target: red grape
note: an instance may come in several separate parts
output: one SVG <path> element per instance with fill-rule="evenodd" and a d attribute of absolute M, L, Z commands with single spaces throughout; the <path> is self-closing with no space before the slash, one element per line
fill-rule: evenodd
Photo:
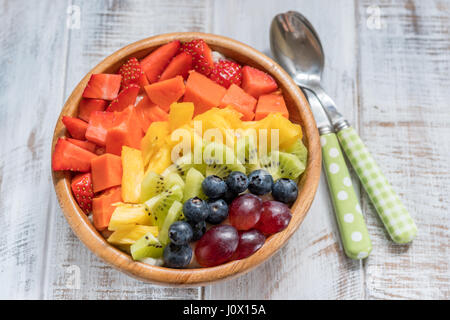
<path fill-rule="evenodd" d="M 229 225 L 218 225 L 209 229 L 197 243 L 195 251 L 196 258 L 199 264 L 204 267 L 209 267 L 221 264 L 229 260 L 237 248 L 239 241 L 239 236 L 237 230 L 233 227 Z"/>
<path fill-rule="evenodd" d="M 248 230 L 252 228 L 256 225 L 260 218 L 262 206 L 262 200 L 258 197 L 254 195 L 250 194 L 245 194 L 238 197 L 231 203 L 229 211 L 229 215 L 230 223 L 239 230 Z"/>
<path fill-rule="evenodd" d="M 238 247 L 236 251 L 232 257 L 236 260 L 243 259 L 251 255 L 262 247 L 265 242 L 265 236 L 259 231 L 255 229 L 245 231 L 239 231 L 239 242 Z"/>
<path fill-rule="evenodd" d="M 261 216 L 256 228 L 262 232 L 268 234 L 273 234 L 283 230 L 287 227 L 291 219 L 292 215 L 288 206 L 283 203 L 276 201 L 264 201 Z"/>

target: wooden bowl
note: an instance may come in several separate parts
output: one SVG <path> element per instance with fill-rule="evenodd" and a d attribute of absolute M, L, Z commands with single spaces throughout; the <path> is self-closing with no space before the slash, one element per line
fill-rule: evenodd
<path fill-rule="evenodd" d="M 285 71 L 271 59 L 254 49 L 240 42 L 221 36 L 203 33 L 171 33 L 148 38 L 131 44 L 117 51 L 102 61 L 87 74 L 75 88 L 65 104 L 56 125 L 53 138 L 52 153 L 58 137 L 65 136 L 66 131 L 61 120 L 63 115 L 76 116 L 79 103 L 84 89 L 92 73 L 115 73 L 122 64 L 130 57 L 142 58 L 161 45 L 177 39 L 184 42 L 197 38 L 203 38 L 212 49 L 243 64 L 253 66 L 265 71 L 275 78 L 283 92 L 291 116 L 291 120 L 302 125 L 304 136 L 303 140 L 309 151 L 307 167 L 299 183 L 300 190 L 298 198 L 292 208 L 293 217 L 285 230 L 269 237 L 263 247 L 254 254 L 244 260 L 234 261 L 214 267 L 190 269 L 173 269 L 154 266 L 135 261 L 127 254 L 110 245 L 94 227 L 78 206 L 71 192 L 70 183 L 71 174 L 67 172 L 53 172 L 53 180 L 55 189 L 60 205 L 69 224 L 74 232 L 85 245 L 98 256 L 114 267 L 134 277 L 144 281 L 163 285 L 180 286 L 201 285 L 229 278 L 247 272 L 272 256 L 277 250 L 281 248 L 297 229 L 303 220 L 313 200 L 319 181 L 321 166 L 321 151 L 317 128 L 305 96 Z"/>

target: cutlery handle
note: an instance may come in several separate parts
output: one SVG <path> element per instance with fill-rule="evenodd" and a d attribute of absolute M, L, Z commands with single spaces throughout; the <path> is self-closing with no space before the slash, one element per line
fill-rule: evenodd
<path fill-rule="evenodd" d="M 363 259 L 367 257 L 372 249 L 372 245 L 356 194 L 354 190 L 350 176 L 336 134 L 332 133 L 328 133 L 321 136 L 322 151 L 324 168 L 326 173 L 329 188 L 338 224 L 345 253 L 349 258 L 356 259 Z"/>
<path fill-rule="evenodd" d="M 376 209 L 388 232 L 393 241 L 397 243 L 407 243 L 413 240 L 417 232 L 417 228 L 410 215 L 393 189 L 379 168 L 357 133 L 352 127 L 346 127 L 337 133 L 338 138 L 346 154 Z"/>

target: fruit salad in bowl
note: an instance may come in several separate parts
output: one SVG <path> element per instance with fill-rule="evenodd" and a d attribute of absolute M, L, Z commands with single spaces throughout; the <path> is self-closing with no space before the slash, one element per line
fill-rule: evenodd
<path fill-rule="evenodd" d="M 297 213 L 294 209 L 306 184 L 309 151 L 304 142 L 305 119 L 295 109 L 289 108 L 292 99 L 272 75 L 263 69 L 227 54 L 227 50 L 216 50 L 214 41 L 200 35 L 186 39 L 185 35 L 162 43 L 146 54 L 141 51 L 122 57 L 103 72 L 92 72 L 79 87 L 79 98 L 72 112 L 61 116 L 61 132 L 55 136 L 51 165 L 56 178 L 64 179 L 68 192 L 87 223 L 110 245 L 129 257 L 129 261 L 137 261 L 153 268 L 195 270 L 207 269 L 248 259 L 262 250 L 270 239 L 287 229 Z"/>

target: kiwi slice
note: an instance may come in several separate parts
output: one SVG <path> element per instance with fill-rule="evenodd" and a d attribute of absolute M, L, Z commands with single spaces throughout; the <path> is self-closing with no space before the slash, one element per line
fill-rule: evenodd
<path fill-rule="evenodd" d="M 260 168 L 258 157 L 257 140 L 252 136 L 245 136 L 237 140 L 236 145 L 236 156 L 239 161 L 243 164 L 246 169 L 246 172 L 249 173 Z"/>
<path fill-rule="evenodd" d="M 204 200 L 207 198 L 204 194 L 202 188 L 202 183 L 205 177 L 199 171 L 194 168 L 191 168 L 187 173 L 186 178 L 186 182 L 184 192 L 183 202 L 187 201 L 189 199 L 194 197 L 198 197 Z"/>
<path fill-rule="evenodd" d="M 160 194 L 155 196 L 149 200 L 145 202 L 145 205 L 148 209 L 152 215 L 155 223 L 160 229 L 164 222 L 164 220 L 167 214 L 169 209 L 175 201 L 181 201 L 183 197 L 183 191 L 179 185 L 175 185 Z"/>
<path fill-rule="evenodd" d="M 178 201 L 174 201 L 168 212 L 163 224 L 159 233 L 158 238 L 161 244 L 166 245 L 167 245 L 169 241 L 169 237 L 168 234 L 170 226 L 176 221 L 180 220 L 182 216 L 182 209 L 183 205 Z"/>
<path fill-rule="evenodd" d="M 144 202 L 156 195 L 160 194 L 166 189 L 166 185 L 164 177 L 152 171 L 148 171 L 145 175 L 142 181 L 141 186 L 140 202 Z"/>
<path fill-rule="evenodd" d="M 149 257 L 154 258 L 158 258 L 162 256 L 163 252 L 163 246 L 157 238 L 150 232 L 149 232 L 136 241 L 135 243 L 131 245 L 130 250 L 132 256 L 134 260 L 138 260 Z"/>
<path fill-rule="evenodd" d="M 167 176 L 171 172 L 177 173 L 178 175 L 184 179 L 186 178 L 187 171 L 192 167 L 196 168 L 196 169 L 204 174 L 205 168 L 204 164 L 195 164 L 194 161 L 194 157 L 192 153 L 190 153 L 179 158 L 175 163 L 171 165 L 163 172 L 162 176 Z"/>
<path fill-rule="evenodd" d="M 306 167 L 308 152 L 308 151 L 306 147 L 303 143 L 302 140 L 299 139 L 289 147 L 286 151 L 288 153 L 294 154 Z"/>
<path fill-rule="evenodd" d="M 174 172 L 167 172 L 166 176 L 158 174 L 150 170 L 144 177 L 141 185 L 141 189 L 140 202 L 144 202 L 157 195 L 160 194 L 175 185 L 177 185 L 184 189 L 184 182 L 182 178 L 178 174 Z"/>
<path fill-rule="evenodd" d="M 283 152 L 273 151 L 269 155 L 261 157 L 260 161 L 261 167 L 269 172 L 273 176 L 274 181 L 280 178 L 284 178 L 295 179 L 299 177 L 301 173 L 305 170 L 305 166 L 295 155 Z"/>
<path fill-rule="evenodd" d="M 245 173 L 246 171 L 245 167 L 242 164 L 236 157 L 234 151 L 230 148 L 221 143 L 213 142 L 208 144 L 205 148 L 203 156 L 206 167 L 206 176 L 214 175 L 218 176 L 222 178 L 226 178 L 231 172 L 235 171 L 239 171 Z"/>

